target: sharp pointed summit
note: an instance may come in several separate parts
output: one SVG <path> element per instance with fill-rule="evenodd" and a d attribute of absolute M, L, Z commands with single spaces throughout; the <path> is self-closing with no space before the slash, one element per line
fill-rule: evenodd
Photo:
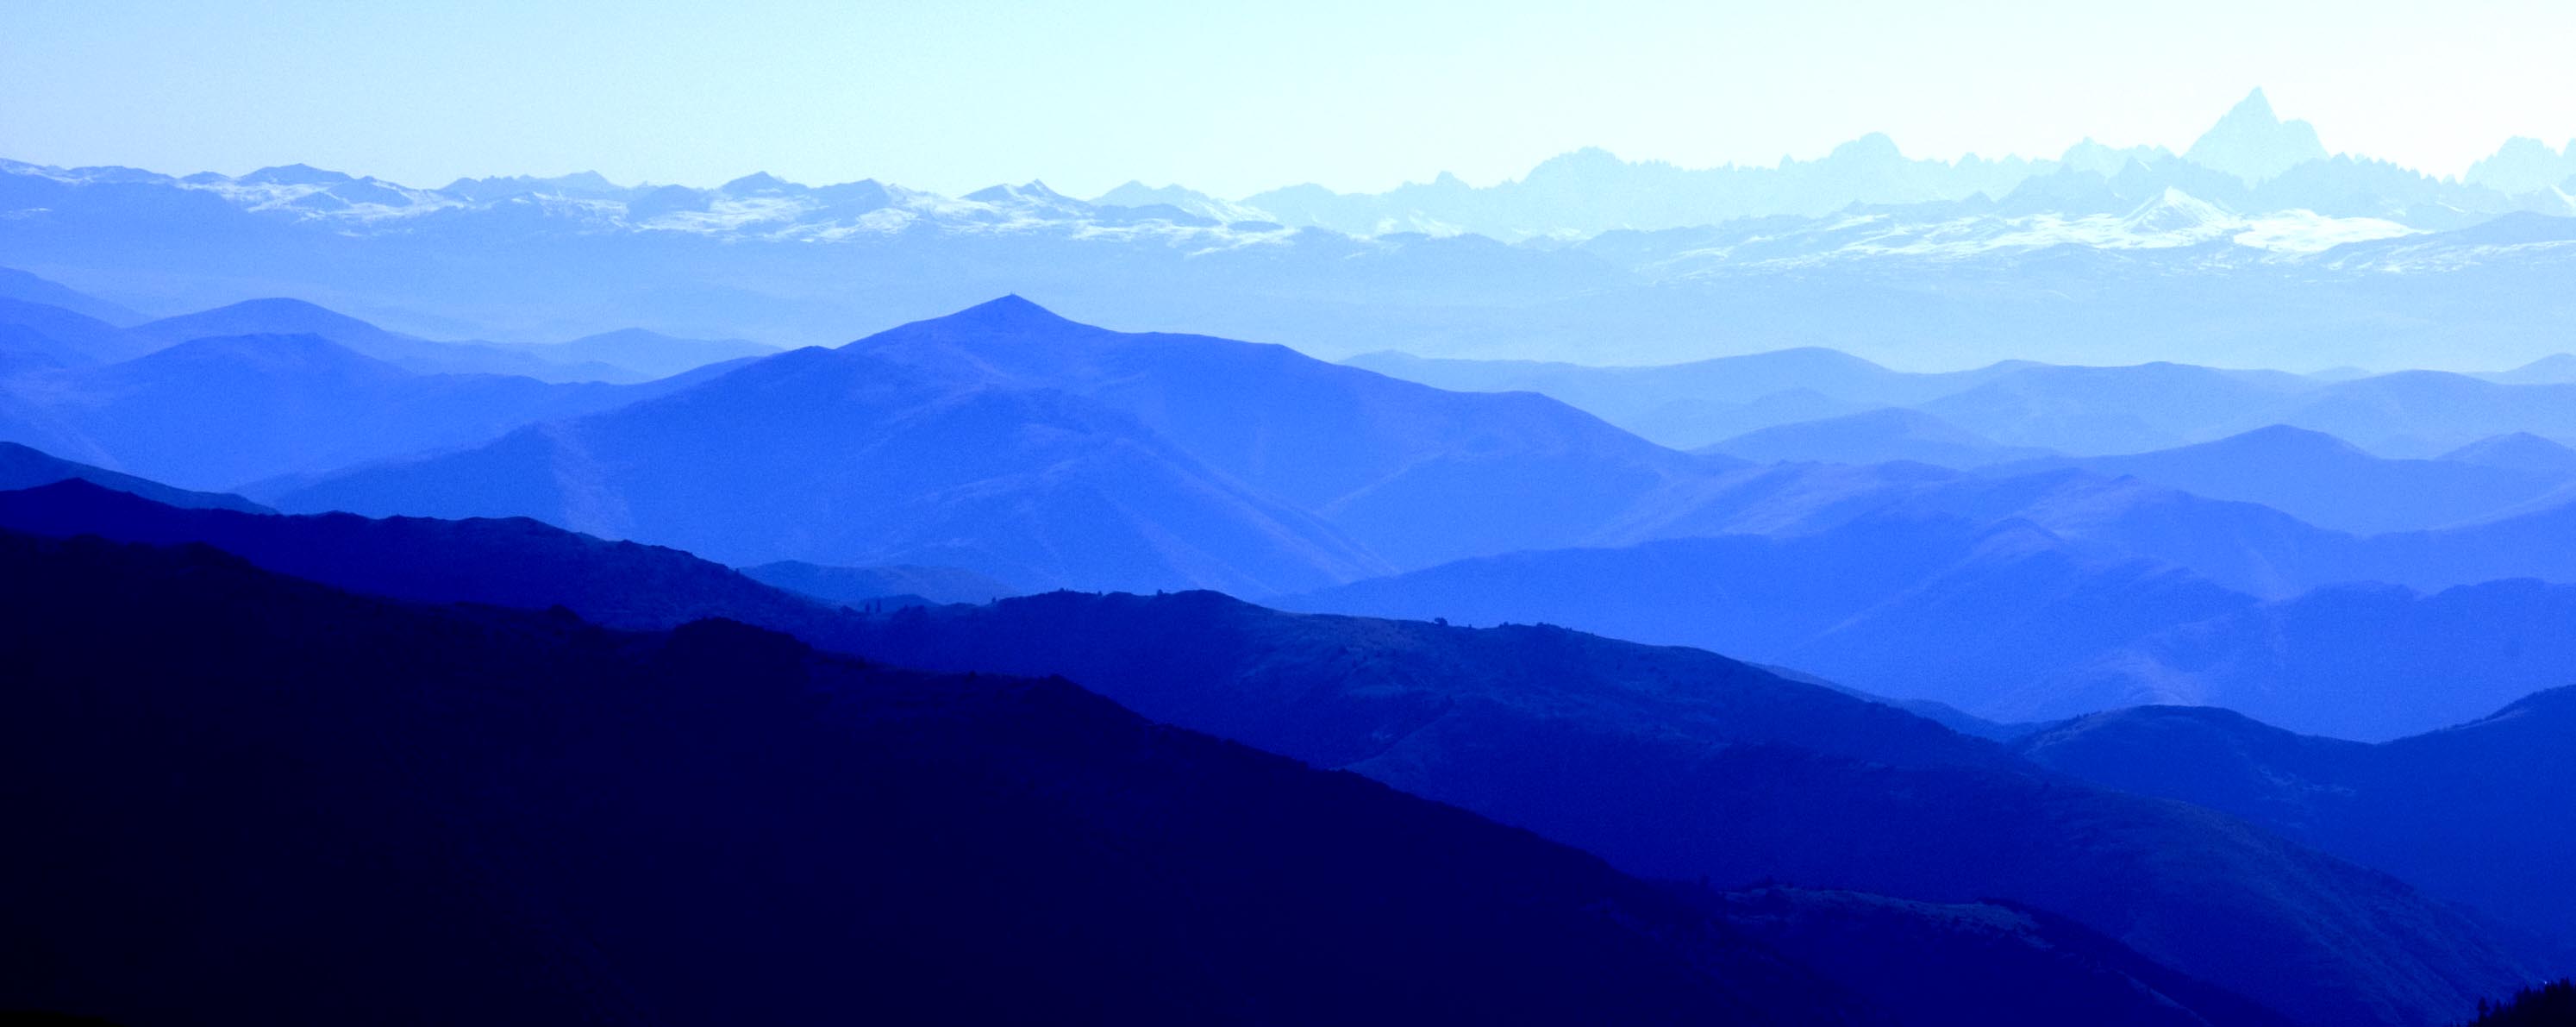
<path fill-rule="evenodd" d="M 992 329 L 1023 329 L 1070 325 L 1075 323 L 1015 293 L 1011 293 L 933 320 Z"/>
<path fill-rule="evenodd" d="M 2270 179 L 2301 163 L 2329 157 L 2310 124 L 2302 120 L 2281 121 L 2276 115 L 2263 90 L 2257 87 L 2194 143 L 2184 157 L 2211 169 L 2235 175 L 2251 184 Z"/>

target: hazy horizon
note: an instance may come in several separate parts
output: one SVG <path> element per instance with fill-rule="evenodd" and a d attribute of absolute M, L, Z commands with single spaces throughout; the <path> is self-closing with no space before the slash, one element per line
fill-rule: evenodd
<path fill-rule="evenodd" d="M 2081 140 L 2182 149 L 2252 88 L 2264 88 L 2283 117 L 2314 123 L 2326 147 L 2453 178 L 2515 135 L 2557 147 L 2576 135 L 2576 107 L 2560 102 L 2549 43 L 2576 30 L 2576 14 L 2553 4 L 2494 3 L 2447 8 L 2441 22 L 2300 4 L 2163 6 L 2151 14 L 1996 3 L 1932 11 L 1885 3 L 1720 11 L 1632 3 L 1571 20 L 1534 7 L 1298 5 L 1210 10 L 1173 6 L 1033 10 L 1005 5 L 757 4 L 735 18 L 706 18 L 672 4 L 452 5 L 428 11 L 363 12 L 298 1 L 251 16 L 130 4 L 43 5 L 17 14 L 23 29 L 0 38 L 0 156 L 41 163 L 229 173 L 298 162 L 427 187 L 464 177 L 596 171 L 616 181 L 709 186 L 760 170 L 809 184 L 873 178 L 951 194 L 1034 179 L 1083 197 L 1135 180 L 1237 198 L 1297 183 L 1372 192 L 1449 173 L 1478 186 L 1516 178 L 1547 157 L 1587 147 L 1692 168 L 1812 159 L 1857 136 L 1884 132 L 1913 158 L 2052 157 Z"/>

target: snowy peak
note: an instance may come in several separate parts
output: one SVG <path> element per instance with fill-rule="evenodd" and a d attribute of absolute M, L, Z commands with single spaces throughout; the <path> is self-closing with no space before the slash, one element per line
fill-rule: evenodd
<path fill-rule="evenodd" d="M 2242 223 L 2237 217 L 2219 205 L 2202 200 L 2169 185 L 2156 197 L 2140 205 L 2124 218 L 2122 224 L 2131 232 L 2142 235 L 2202 235 L 2233 229 Z"/>
<path fill-rule="evenodd" d="M 2302 120 L 2280 121 L 2261 88 L 2256 88 L 2194 143 L 2184 157 L 2206 167 L 2234 175 L 2251 184 L 2271 179 L 2300 164 L 2330 157 L 2310 124 Z"/>

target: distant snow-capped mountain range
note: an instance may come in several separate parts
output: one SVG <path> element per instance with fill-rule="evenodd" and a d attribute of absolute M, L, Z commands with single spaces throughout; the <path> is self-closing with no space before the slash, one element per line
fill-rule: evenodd
<path fill-rule="evenodd" d="M 2075 244 L 2124 248 L 2196 245 L 2223 239 L 2257 250 L 2304 253 L 2426 229 L 2458 228 L 2511 212 L 2575 215 L 2576 142 L 2564 150 L 2517 138 L 2458 181 L 2431 178 L 2384 162 L 2328 154 L 2306 122 L 2280 120 L 2257 89 L 2179 157 L 2159 146 L 2115 149 L 2086 139 L 2055 159 L 1912 160 L 1884 135 L 1866 135 L 1815 161 L 1695 170 L 1627 161 L 1591 148 L 1546 161 L 1521 180 L 1474 188 L 1451 176 L 1375 194 L 1343 194 L 1307 184 L 1230 201 L 1181 187 L 1128 183 L 1086 202 L 1036 183 L 997 186 L 956 197 L 867 180 L 811 188 L 760 172 L 711 188 L 617 184 L 590 172 L 551 178 L 464 178 L 434 190 L 293 164 L 234 177 L 204 173 L 175 177 L 127 168 L 59 168 L 0 160 L 0 172 L 72 185 L 161 186 L 216 197 L 238 209 L 355 232 L 409 231 L 446 221 L 499 217 L 575 231 L 677 232 L 780 241 L 829 241 L 926 229 L 955 233 L 1055 232 L 1225 245 L 1273 239 L 1293 228 L 1325 228 L 1356 237 L 1478 234 L 1504 241 L 1574 241 L 1613 231 L 1652 231 L 1778 217 L 1818 219 L 1797 235 L 1853 238 L 1857 256 Z"/>
<path fill-rule="evenodd" d="M 1033 182 L 950 196 L 871 180 L 813 187 L 758 173 L 711 188 L 615 184 L 598 175 L 466 179 L 427 189 L 293 164 L 235 177 L 0 162 L 0 261 L 145 312 L 174 313 L 276 295 L 308 299 L 421 337 L 541 341 L 638 326 L 677 336 L 826 344 L 1011 292 L 1089 320 L 1132 328 L 1181 328 L 1289 344 L 1330 358 L 1389 348 L 1434 355 L 1651 363 L 1819 344 L 1912 368 L 1967 366 L 2007 357 L 2086 363 L 2168 359 L 2233 366 L 2496 369 L 2566 350 L 2576 313 L 2576 151 L 2517 139 L 2455 181 L 2324 149 L 2309 126 L 2277 117 L 2258 90 L 2185 152 L 2081 143 L 2053 159 L 1912 160 L 1882 135 L 1853 141 L 1820 160 L 1694 171 L 1587 150 L 1549 160 L 1520 180 L 1476 188 L 1450 177 L 1370 195 L 1299 186 L 1235 200 L 1133 182 L 1086 201 Z"/>

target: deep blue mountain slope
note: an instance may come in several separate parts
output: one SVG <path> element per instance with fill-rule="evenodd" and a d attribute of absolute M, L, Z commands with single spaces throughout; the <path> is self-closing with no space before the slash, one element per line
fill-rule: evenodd
<path fill-rule="evenodd" d="M 249 1007 L 266 1023 L 885 1021 L 1334 1022 L 1851 1022 L 1863 1005 L 1719 920 L 1580 854 L 1366 782 L 1147 722 L 1061 681 L 942 677 L 879 668 L 729 622 L 700 622 L 662 636 L 618 636 L 564 616 L 402 606 L 283 579 L 203 549 L 159 550 L 0 537 L 0 654 L 14 670 L 0 732 L 17 840 L 0 858 L 13 877 L 48 882 L 2 910 L 15 954 L 0 967 L 0 1002 L 169 1024 L 234 1022 Z"/>
<path fill-rule="evenodd" d="M 222 509 L 254 513 L 273 513 L 270 509 L 233 494 L 196 492 L 172 487 L 151 480 L 64 460 L 22 445 L 0 442 L 0 490 L 24 490 L 76 479 L 112 490 L 131 494 L 169 507 Z"/>
<path fill-rule="evenodd" d="M 1727 883 L 1769 878 L 1951 902 L 1999 896 L 2066 913 L 2155 957 L 2318 1023 L 2429 1018 L 2537 971 L 2529 958 L 2423 897 L 2224 818 L 2069 785 L 2033 771 L 2000 749 L 1900 711 L 1698 651 L 1635 646 L 1544 627 L 1478 631 L 1430 624 L 1279 614 L 1200 592 L 1163 597 L 1056 595 L 865 618 L 789 598 L 680 553 L 585 540 L 522 522 L 365 521 L 178 513 L 74 483 L 10 498 L 8 521 L 59 535 L 84 530 L 167 540 L 202 536 L 339 584 L 433 598 L 560 604 L 644 627 L 719 610 L 773 619 L 821 645 L 888 660 L 988 670 L 1053 665 L 1154 717 L 1234 736 L 1321 765 L 1346 767 L 1601 851 L 1634 871 Z"/>
<path fill-rule="evenodd" d="M 2016 743 L 2018 751 L 2053 769 L 2124 790 L 2162 795 L 2237 814 L 2297 840 L 2384 870 L 2576 945 L 2576 888 L 2562 870 L 2576 863 L 2576 828 L 2564 814 L 2576 805 L 2576 755 L 2567 743 L 2576 733 L 2576 689 L 2561 687 L 2514 701 L 2495 712 L 2454 727 L 2371 745 L 2294 734 L 2225 710 L 2149 706 L 2098 714 L 2037 731 Z"/>
<path fill-rule="evenodd" d="M 2506 981 L 2545 971 L 2546 957 L 2384 876 L 2282 841 L 2229 816 L 2084 787 L 1994 759 L 1994 749 L 1900 712 L 1695 651 L 1647 649 L 1541 625 L 1470 631 L 1431 624 L 1282 614 L 1203 593 L 1157 597 L 1058 594 L 884 615 L 853 647 L 892 661 L 949 669 L 1053 667 L 1150 716 L 1191 724 L 1323 766 L 1342 766 L 1601 853 L 1635 873 L 1732 881 L 1764 877 L 1939 901 L 1974 896 L 2001 897 L 2065 913 L 2158 959 L 2312 1022 L 2412 1022 L 2445 1016 Z"/>
<path fill-rule="evenodd" d="M 891 597 L 909 596 L 936 603 L 966 602 L 979 604 L 1026 591 L 1008 583 L 959 568 L 889 565 L 862 567 L 833 567 L 790 561 L 782 561 L 741 568 L 743 575 L 769 585 L 836 603 L 855 605 Z"/>
<path fill-rule="evenodd" d="M 372 595 L 425 603 L 475 603 L 532 609 L 560 606 L 593 623 L 635 630 L 665 630 L 696 619 L 722 618 L 808 634 L 831 614 L 831 605 L 764 585 L 678 550 L 602 540 L 522 519 L 441 520 L 428 518 L 372 519 L 345 514 L 288 516 L 221 510 L 183 510 L 86 481 L 62 481 L 48 486 L 0 493 L 0 527 L 54 538 L 93 534 L 121 541 L 167 545 L 198 543 L 214 546 L 275 572 Z"/>

